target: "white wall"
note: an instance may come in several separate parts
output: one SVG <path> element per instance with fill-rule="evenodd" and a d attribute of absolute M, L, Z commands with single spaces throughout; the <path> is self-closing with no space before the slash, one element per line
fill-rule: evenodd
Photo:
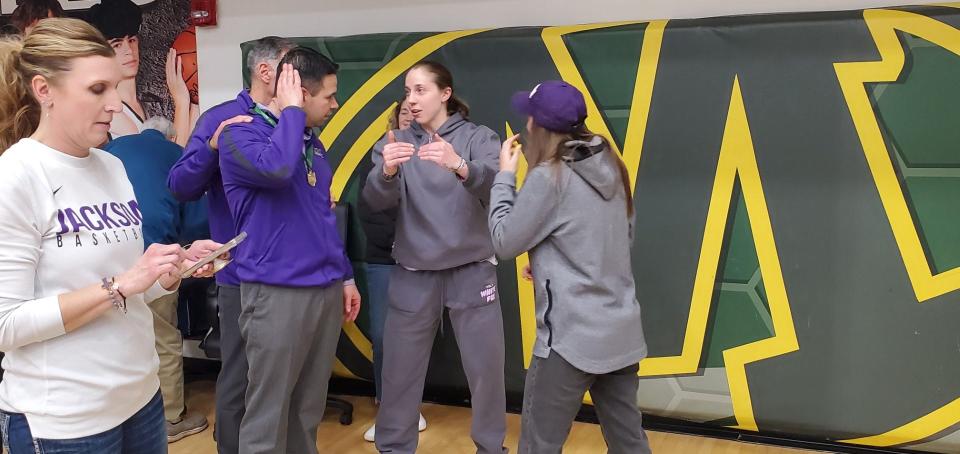
<path fill-rule="evenodd" d="M 201 107 L 205 109 L 222 101 L 233 98 L 242 87 L 239 43 L 268 35 L 289 36 L 337 36 L 370 33 L 418 31 L 445 31 L 474 28 L 538 25 L 562 25 L 626 20 L 695 18 L 726 15 L 779 12 L 840 10 L 899 5 L 911 0 L 750 0 L 723 1 L 713 0 L 404 0 L 393 2 L 382 0 L 219 0 L 218 26 L 202 28 L 198 30 L 198 47 L 200 67 Z"/>

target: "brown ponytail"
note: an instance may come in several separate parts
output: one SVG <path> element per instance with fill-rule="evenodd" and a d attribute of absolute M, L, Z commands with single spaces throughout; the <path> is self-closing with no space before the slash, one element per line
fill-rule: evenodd
<path fill-rule="evenodd" d="M 73 59 L 92 56 L 114 57 L 114 51 L 100 32 L 85 21 L 69 18 L 42 19 L 26 38 L 12 37 L 0 38 L 0 153 L 35 131 L 40 121 L 40 107 L 32 92 L 31 82 L 35 76 L 41 76 L 55 84 L 59 76 L 71 69 Z"/>
<path fill-rule="evenodd" d="M 612 157 L 616 162 L 620 175 L 622 184 L 625 192 L 625 198 L 628 217 L 632 217 L 634 214 L 634 206 L 632 194 L 632 189 L 628 170 L 626 167 L 624 162 L 620 156 L 615 154 Z"/>
<path fill-rule="evenodd" d="M 469 120 L 469 108 L 468 104 L 456 95 L 452 94 L 450 98 L 447 102 L 447 111 L 448 115 L 452 115 L 458 112 L 464 119 Z"/>

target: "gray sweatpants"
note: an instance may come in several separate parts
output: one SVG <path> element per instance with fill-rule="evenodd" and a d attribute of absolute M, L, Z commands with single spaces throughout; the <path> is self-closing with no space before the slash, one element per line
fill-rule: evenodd
<path fill-rule="evenodd" d="M 239 324 L 245 345 L 248 368 L 248 383 L 245 401 L 246 409 L 241 422 L 239 441 L 241 454 L 317 454 L 316 434 L 326 406 L 327 389 L 343 319 L 343 283 L 338 281 L 327 287 L 291 288 L 245 283 L 241 285 L 241 311 Z"/>
<path fill-rule="evenodd" d="M 381 453 L 413 454 L 418 446 L 418 416 L 432 345 L 441 320 L 444 307 L 448 309 L 471 393 L 472 411 L 471 435 L 480 454 L 503 453 L 507 451 L 503 446 L 506 431 L 505 406 L 503 320 L 496 287 L 496 267 L 487 261 L 441 271 L 409 271 L 399 266 L 391 273 L 389 289 L 389 304 L 384 332 L 384 357 L 382 373 L 382 400 L 376 422 L 376 446 Z"/>
<path fill-rule="evenodd" d="M 220 333 L 221 367 L 217 380 L 215 395 L 215 437 L 219 454 L 239 454 L 239 433 L 245 407 L 245 396 L 247 385 L 247 373 L 248 369 L 244 345 L 239 326 L 239 318 L 241 311 L 241 292 L 239 287 L 219 286 L 217 296 Z"/>
<path fill-rule="evenodd" d="M 639 381 L 637 364 L 605 374 L 591 374 L 577 369 L 555 351 L 551 351 L 547 359 L 534 356 L 526 375 L 519 447 L 519 454 L 548 454 L 561 453 L 586 391 L 590 391 L 609 454 L 647 454 L 651 452 L 646 434 L 642 427 L 642 416 L 636 402 Z"/>

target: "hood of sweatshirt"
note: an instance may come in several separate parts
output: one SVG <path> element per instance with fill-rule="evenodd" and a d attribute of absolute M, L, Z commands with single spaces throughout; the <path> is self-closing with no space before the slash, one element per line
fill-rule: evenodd
<path fill-rule="evenodd" d="M 589 141 L 577 140 L 572 140 L 565 143 L 570 152 L 561 158 L 566 165 L 585 181 L 606 200 L 612 199 L 621 185 L 619 171 L 613 159 L 617 159 L 610 151 L 608 147 L 601 137 L 595 135 Z"/>

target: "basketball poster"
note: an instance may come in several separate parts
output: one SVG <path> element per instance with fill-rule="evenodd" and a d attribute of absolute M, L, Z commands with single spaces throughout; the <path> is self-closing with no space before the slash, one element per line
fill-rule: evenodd
<path fill-rule="evenodd" d="M 113 138 L 140 132 L 144 121 L 155 116 L 162 116 L 173 122 L 177 130 L 178 142 L 185 142 L 199 114 L 198 102 L 198 70 L 195 32 L 189 21 L 189 0 L 94 0 L 90 1 L 62 0 L 0 0 L 0 27 L 4 34 L 22 34 L 29 31 L 37 20 L 47 17 L 68 16 L 88 21 L 101 31 L 115 50 L 125 79 L 119 85 L 124 111 L 114 116 L 110 132 Z"/>

